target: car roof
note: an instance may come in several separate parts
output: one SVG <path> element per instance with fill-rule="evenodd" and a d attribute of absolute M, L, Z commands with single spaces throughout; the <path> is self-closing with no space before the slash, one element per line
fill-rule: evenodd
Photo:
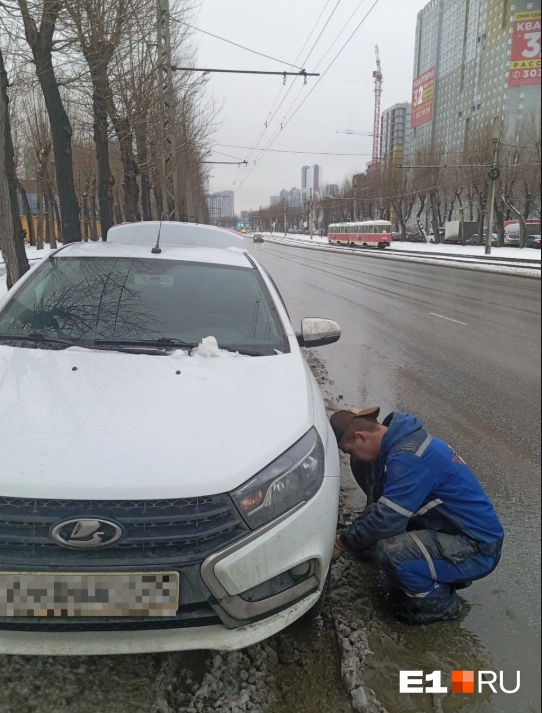
<path fill-rule="evenodd" d="M 226 249 L 188 246 L 161 245 L 162 253 L 153 255 L 151 246 L 139 244 L 99 242 L 79 242 L 68 244 L 53 254 L 55 258 L 75 258 L 95 257 L 118 258 L 130 258 L 160 260 L 170 260 L 206 263 L 235 267 L 253 268 L 254 264 L 249 258 L 247 253 L 240 248 L 230 247 Z"/>

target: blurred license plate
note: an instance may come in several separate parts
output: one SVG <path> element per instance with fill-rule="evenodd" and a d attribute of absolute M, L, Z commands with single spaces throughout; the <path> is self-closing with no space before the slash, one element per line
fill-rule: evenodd
<path fill-rule="evenodd" d="M 35 573 L 29 572 L 7 573 L 0 573 L 0 616 L 9 617 L 175 617 L 177 612 L 179 596 L 179 574 L 175 572 L 114 574 L 110 573 Z"/>

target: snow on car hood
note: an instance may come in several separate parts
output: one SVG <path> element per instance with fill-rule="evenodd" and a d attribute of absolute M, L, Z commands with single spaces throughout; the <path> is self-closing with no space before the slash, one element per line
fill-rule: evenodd
<path fill-rule="evenodd" d="M 0 497 L 99 499 L 151 499 L 203 496 L 232 490 L 257 473 L 310 429 L 314 421 L 312 384 L 300 353 L 265 357 L 244 357 L 213 359 L 176 352 L 169 356 L 137 355 L 106 351 L 75 349 L 60 351 L 0 346 Z"/>

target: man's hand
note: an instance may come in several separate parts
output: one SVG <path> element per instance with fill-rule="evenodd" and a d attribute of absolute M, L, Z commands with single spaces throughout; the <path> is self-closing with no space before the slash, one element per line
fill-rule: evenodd
<path fill-rule="evenodd" d="M 340 559 L 344 554 L 348 550 L 343 544 L 341 540 L 341 531 L 338 531 L 336 535 L 333 553 L 332 557 L 332 561 L 336 561 Z"/>

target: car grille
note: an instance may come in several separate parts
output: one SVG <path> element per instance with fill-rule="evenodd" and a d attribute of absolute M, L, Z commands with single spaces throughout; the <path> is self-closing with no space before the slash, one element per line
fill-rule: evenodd
<path fill-rule="evenodd" d="M 247 530 L 228 495 L 219 495 L 186 499 L 105 501 L 27 499 L 0 497 L 0 569 L 6 570 L 9 566 L 47 568 L 51 565 L 94 569 L 101 566 L 110 567 L 156 566 L 170 563 L 180 565 L 202 562 L 208 555 L 238 539 Z M 122 525 L 125 535 L 119 542 L 107 547 L 95 549 L 73 550 L 57 544 L 50 536 L 51 529 L 61 521 L 79 518 L 110 519 Z"/>

